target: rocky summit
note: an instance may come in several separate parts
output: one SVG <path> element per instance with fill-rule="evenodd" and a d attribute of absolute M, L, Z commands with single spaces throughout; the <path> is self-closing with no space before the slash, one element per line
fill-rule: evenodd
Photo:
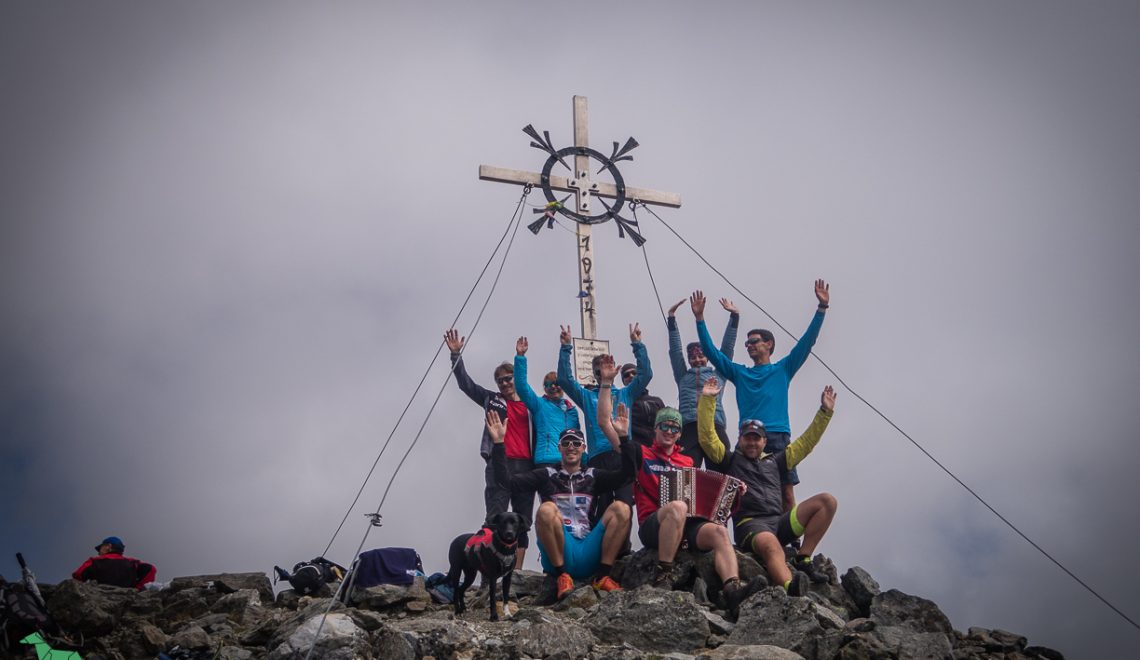
<path fill-rule="evenodd" d="M 300 597 L 290 589 L 274 595 L 269 579 L 262 573 L 236 573 L 176 578 L 165 589 L 139 591 L 72 581 L 41 586 L 50 613 L 85 660 L 153 659 L 163 654 L 174 660 L 301 660 L 312 651 L 311 658 L 401 660 L 418 658 L 511 660 L 531 658 L 622 660 L 638 658 L 895 659 L 915 658 L 1060 659 L 1061 652 L 1030 644 L 1024 636 L 997 629 L 956 630 L 934 602 L 892 589 L 884 592 L 866 571 L 855 566 L 840 575 L 831 561 L 819 554 L 814 561 L 830 580 L 809 585 L 804 596 L 786 594 L 782 587 L 768 585 L 760 566 L 752 558 L 738 554 L 741 577 L 751 592 L 736 612 L 727 611 L 711 556 L 680 553 L 675 564 L 678 577 L 671 592 L 649 586 L 655 570 L 654 556 L 643 549 L 619 561 L 612 572 L 624 590 L 598 594 L 585 582 L 557 604 L 540 605 L 549 595 L 543 574 L 517 571 L 512 588 L 511 614 L 490 622 L 484 586 L 467 592 L 467 613 L 455 617 L 450 605 L 435 603 L 420 577 L 408 588 L 389 585 L 355 590 L 351 607 L 331 602 L 330 594 Z M 11 657 L 37 658 L 36 650 L 16 642 L 6 651 Z"/>

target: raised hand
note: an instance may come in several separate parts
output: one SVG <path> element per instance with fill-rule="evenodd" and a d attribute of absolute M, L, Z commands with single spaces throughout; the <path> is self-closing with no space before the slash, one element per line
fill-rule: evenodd
<path fill-rule="evenodd" d="M 641 342 L 641 331 L 637 322 L 629 326 L 630 334 L 630 340 L 634 343 Z"/>
<path fill-rule="evenodd" d="M 560 325 L 561 332 L 560 333 L 560 342 L 565 345 L 569 345 L 572 340 L 571 329 L 571 325 L 563 326 Z"/>
<path fill-rule="evenodd" d="M 721 298 L 719 301 L 722 307 L 727 311 L 733 314 L 739 314 L 739 310 L 735 304 L 730 300 L 726 298 Z"/>
<path fill-rule="evenodd" d="M 487 412 L 486 421 L 486 426 L 495 444 L 503 444 L 506 431 L 506 423 L 501 419 L 496 411 L 492 410 Z"/>
<path fill-rule="evenodd" d="M 683 298 L 682 299 L 670 307 L 666 316 L 671 317 L 675 316 L 675 313 L 677 310 L 687 299 Z"/>
<path fill-rule="evenodd" d="M 516 342 L 516 354 L 520 356 L 525 355 L 528 349 L 528 339 L 524 336 L 520 336 Z"/>
<path fill-rule="evenodd" d="M 718 381 L 715 377 L 710 377 L 704 382 L 701 394 L 707 396 L 717 396 L 721 391 L 721 387 Z"/>
<path fill-rule="evenodd" d="M 821 408 L 826 411 L 833 412 L 834 410 L 836 398 L 836 394 L 832 386 L 828 385 L 824 389 L 821 395 Z"/>
<path fill-rule="evenodd" d="M 600 361 L 598 366 L 599 380 L 600 384 L 612 384 L 617 376 L 619 371 L 615 361 L 612 355 L 606 355 Z"/>
<path fill-rule="evenodd" d="M 821 306 L 825 306 L 829 304 L 829 285 L 822 279 L 817 279 L 815 282 L 815 294 Z"/>
<path fill-rule="evenodd" d="M 460 337 L 458 330 L 453 328 L 445 332 L 444 339 L 452 354 L 457 354 L 461 352 L 465 344 L 465 337 Z"/>
<path fill-rule="evenodd" d="M 696 290 L 690 297 L 690 302 L 692 311 L 697 320 L 703 320 L 705 307 L 706 303 L 706 299 L 702 291 Z"/>
<path fill-rule="evenodd" d="M 613 427 L 619 437 L 627 437 L 629 433 L 630 420 L 629 419 L 629 412 L 624 403 L 619 403 L 616 412 L 616 416 L 613 420 Z"/>

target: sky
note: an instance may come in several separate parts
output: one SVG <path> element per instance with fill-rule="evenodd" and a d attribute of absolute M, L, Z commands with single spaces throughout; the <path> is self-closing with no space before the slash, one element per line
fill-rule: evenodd
<path fill-rule="evenodd" d="M 588 97 L 590 142 L 601 152 L 633 135 L 641 144 L 620 168 L 628 185 L 681 193 L 684 206 L 656 212 L 747 295 L 798 336 L 814 312 L 813 279 L 830 282 L 832 303 L 815 352 L 855 389 L 1035 542 L 1134 620 L 1138 619 L 1137 439 L 1130 413 L 1140 353 L 1129 347 L 1140 330 L 1140 84 L 1140 6 L 1130 2 L 1022 2 L 996 3 L 354 3 L 3 3 L 0 16 L 0 496 L 0 574 L 13 580 L 20 550 L 45 582 L 64 580 L 106 534 L 120 535 L 129 554 L 157 564 L 160 578 L 224 571 L 264 571 L 322 554 L 348 564 L 357 547 L 414 546 L 429 572 L 446 569 L 446 544 L 482 521 L 481 415 L 436 360 L 353 510 L 348 508 L 517 206 L 522 188 L 477 180 L 479 164 L 536 171 L 546 158 L 519 129 L 531 123 L 561 147 L 571 145 L 571 97 Z M 1140 634 L 1021 538 L 812 360 L 791 383 L 792 429 L 806 428 L 825 384 L 839 388 L 838 411 L 821 444 L 800 468 L 799 498 L 828 490 L 841 504 L 821 550 L 843 569 L 862 565 L 883 585 L 937 601 L 956 626 L 1010 629 L 1075 658 L 1129 656 Z M 482 319 L 471 331 L 491 284 L 484 278 L 457 325 L 470 340 L 465 359 L 475 380 L 486 386 L 521 334 L 529 337 L 532 387 L 556 362 L 559 324 L 578 324 L 574 237 L 567 221 L 536 236 L 519 230 Z M 594 227 L 599 327 L 620 361 L 630 360 L 627 323 L 640 322 L 656 374 L 649 391 L 675 402 L 664 325 L 642 254 L 609 223 Z M 647 213 L 639 212 L 647 256 L 665 307 L 698 289 L 740 305 L 743 328 L 774 326 Z M 379 529 L 366 522 L 422 425 L 423 432 L 393 481 Z M 696 339 L 687 304 L 677 313 L 684 342 Z M 716 337 L 728 316 L 713 303 L 707 317 Z M 777 330 L 777 357 L 793 343 Z"/>

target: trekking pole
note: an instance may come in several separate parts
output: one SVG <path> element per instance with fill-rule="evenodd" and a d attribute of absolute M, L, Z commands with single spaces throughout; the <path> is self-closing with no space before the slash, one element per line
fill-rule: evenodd
<path fill-rule="evenodd" d="M 39 605 L 46 610 L 46 603 L 37 585 L 35 575 L 27 565 L 22 553 L 17 552 L 16 557 L 20 567 L 24 584 L 29 593 L 31 593 Z"/>

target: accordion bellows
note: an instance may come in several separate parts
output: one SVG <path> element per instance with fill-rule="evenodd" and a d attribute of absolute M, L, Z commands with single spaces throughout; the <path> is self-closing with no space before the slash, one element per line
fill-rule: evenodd
<path fill-rule="evenodd" d="M 739 505 L 740 497 L 747 488 L 741 480 L 721 473 L 694 468 L 680 468 L 660 473 L 660 484 L 659 503 L 663 506 L 670 502 L 680 500 L 685 502 L 688 508 L 689 515 L 708 519 L 719 524 L 726 524 Z"/>

